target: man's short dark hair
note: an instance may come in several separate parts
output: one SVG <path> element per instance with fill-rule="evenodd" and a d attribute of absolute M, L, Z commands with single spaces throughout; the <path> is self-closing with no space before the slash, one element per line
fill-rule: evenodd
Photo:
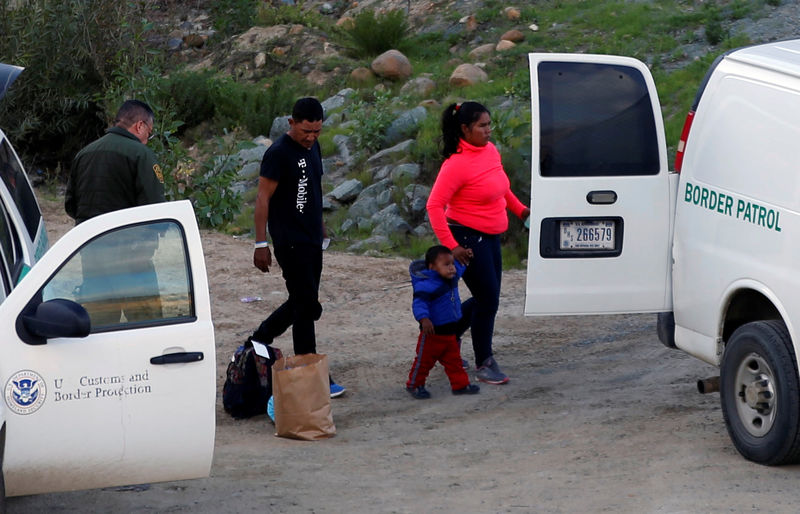
<path fill-rule="evenodd" d="M 425 256 L 425 261 L 427 266 L 430 267 L 437 260 L 440 255 L 445 254 L 451 255 L 452 251 L 445 246 L 441 245 L 434 245 L 427 250 Z"/>
<path fill-rule="evenodd" d="M 323 119 L 323 109 L 320 102 L 316 98 L 310 97 L 307 97 L 297 100 L 292 111 L 292 119 L 297 122 L 306 121 L 316 122 Z"/>
<path fill-rule="evenodd" d="M 119 124 L 125 127 L 129 127 L 139 121 L 151 121 L 154 117 L 154 113 L 150 106 L 144 102 L 135 99 L 125 101 L 120 108 L 117 113 L 114 123 Z"/>

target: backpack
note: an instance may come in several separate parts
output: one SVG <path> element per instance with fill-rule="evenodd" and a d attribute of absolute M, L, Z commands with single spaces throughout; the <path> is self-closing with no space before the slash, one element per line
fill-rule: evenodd
<path fill-rule="evenodd" d="M 272 385 L 271 366 L 278 359 L 282 357 L 282 352 L 277 348 L 267 346 L 270 358 L 265 358 L 256 354 L 252 344 L 249 339 L 244 345 L 239 346 L 234 353 L 228 366 L 222 396 L 224 410 L 236 419 L 246 418 L 266 413 L 268 399 L 272 394 Z"/>

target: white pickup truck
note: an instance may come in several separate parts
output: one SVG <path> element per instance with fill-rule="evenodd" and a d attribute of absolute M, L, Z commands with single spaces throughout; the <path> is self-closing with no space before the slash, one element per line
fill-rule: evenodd
<path fill-rule="evenodd" d="M 0 458 L 2 462 L 0 510 L 4 510 L 5 496 L 12 496 L 209 476 L 215 433 L 215 347 L 205 263 L 193 209 L 188 201 L 137 207 L 93 218 L 72 229 L 47 250 L 47 236 L 37 200 L 20 162 L 4 133 L 0 131 L 0 368 Z M 158 279 L 162 315 L 157 319 L 95 327 L 81 302 L 82 252 L 106 251 L 119 258 L 121 245 L 132 244 L 158 233 L 158 245 L 151 257 Z M 119 286 L 136 280 L 131 262 L 121 259 L 113 274 L 106 277 L 108 289 L 99 293 L 107 303 L 131 292 Z M 0 98 L 22 69 L 0 64 Z"/>
<path fill-rule="evenodd" d="M 700 382 L 706 391 L 719 388 L 723 413 L 731 439 L 742 456 L 765 465 L 800 462 L 800 382 L 797 359 L 800 336 L 800 142 L 800 39 L 738 49 L 717 58 L 701 85 L 680 137 L 674 172 L 667 167 L 667 148 L 657 91 L 647 66 L 632 58 L 602 55 L 530 54 L 533 135 L 532 208 L 525 314 L 600 314 L 642 312 L 660 313 L 658 327 L 661 340 L 721 369 L 718 381 Z"/>

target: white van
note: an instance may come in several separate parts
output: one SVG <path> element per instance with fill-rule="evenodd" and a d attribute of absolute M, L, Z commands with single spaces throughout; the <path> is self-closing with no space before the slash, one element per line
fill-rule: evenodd
<path fill-rule="evenodd" d="M 525 314 L 600 314 L 646 312 L 659 313 L 658 333 L 661 341 L 720 368 L 719 388 L 724 419 L 735 446 L 745 458 L 768 465 L 800 461 L 800 381 L 797 358 L 800 318 L 800 39 L 734 50 L 718 58 L 705 77 L 683 128 L 674 171 L 668 170 L 666 142 L 656 87 L 646 65 L 632 58 L 600 55 L 530 54 L 533 132 L 532 209 Z M 715 390 L 714 381 L 700 384 Z"/>

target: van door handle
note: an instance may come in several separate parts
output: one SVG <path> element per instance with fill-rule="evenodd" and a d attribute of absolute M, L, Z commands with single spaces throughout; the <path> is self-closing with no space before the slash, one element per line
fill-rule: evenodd
<path fill-rule="evenodd" d="M 613 191 L 608 190 L 604 191 L 592 191 L 587 194 L 586 198 L 588 203 L 592 204 L 605 205 L 609 205 L 615 203 L 617 199 L 617 194 Z"/>
<path fill-rule="evenodd" d="M 156 356 L 150 359 L 150 363 L 154 365 L 172 364 L 181 363 L 186 363 L 202 361 L 204 358 L 203 352 L 179 352 Z"/>

